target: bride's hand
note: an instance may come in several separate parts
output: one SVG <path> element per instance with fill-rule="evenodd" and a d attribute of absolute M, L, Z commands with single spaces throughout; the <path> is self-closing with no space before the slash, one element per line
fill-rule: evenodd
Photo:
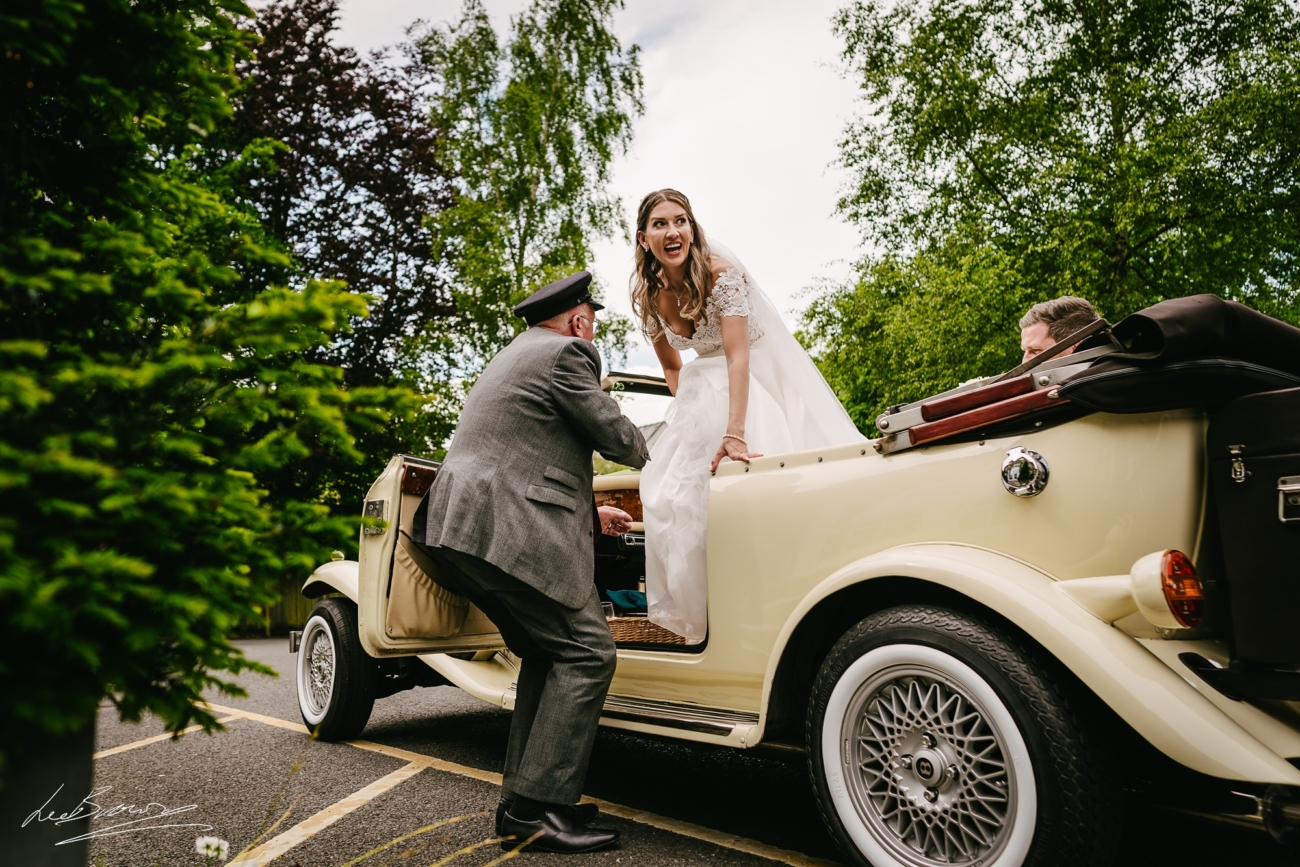
<path fill-rule="evenodd" d="M 748 462 L 753 458 L 763 457 L 762 453 L 752 453 L 747 450 L 747 444 L 740 440 L 730 437 L 724 437 L 720 446 L 711 463 L 711 472 L 715 472 L 724 457 L 736 461 Z"/>

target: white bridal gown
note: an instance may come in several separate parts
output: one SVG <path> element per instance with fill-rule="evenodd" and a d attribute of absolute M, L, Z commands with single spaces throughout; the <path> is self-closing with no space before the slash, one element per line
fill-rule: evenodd
<path fill-rule="evenodd" d="M 865 440 L 815 366 L 781 320 L 773 305 L 730 251 L 713 242 L 713 254 L 737 265 L 719 277 L 706 304 L 707 322 L 697 322 L 694 334 L 688 338 L 667 330 L 668 343 L 679 351 L 693 349 L 698 356 L 681 368 L 675 400 L 665 416 L 666 428 L 654 445 L 639 484 L 646 531 L 646 584 L 649 619 L 697 644 L 707 635 L 707 590 L 705 544 L 711 461 L 726 431 L 728 412 L 728 379 L 721 334 L 722 316 L 745 316 L 749 319 L 750 379 L 745 435 L 749 451 L 767 456 Z"/>

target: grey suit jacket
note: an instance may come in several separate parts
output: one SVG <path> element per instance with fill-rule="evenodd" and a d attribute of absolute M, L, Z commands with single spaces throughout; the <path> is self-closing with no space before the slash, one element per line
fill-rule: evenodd
<path fill-rule="evenodd" d="M 589 342 L 530 327 L 493 358 L 470 391 L 448 452 L 429 492 L 425 544 L 450 548 L 485 560 L 569 608 L 579 608 L 590 599 L 593 576 L 592 451 L 597 451 L 609 460 L 639 468 L 649 459 L 643 435 L 621 412 L 616 401 L 600 389 L 598 352 Z"/>

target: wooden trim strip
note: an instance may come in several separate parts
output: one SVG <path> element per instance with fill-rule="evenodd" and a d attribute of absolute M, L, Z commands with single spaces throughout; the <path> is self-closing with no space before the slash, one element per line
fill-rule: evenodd
<path fill-rule="evenodd" d="M 940 398 L 921 404 L 920 412 L 924 422 L 931 422 L 982 406 L 1024 394 L 1033 390 L 1033 381 L 1029 374 L 1014 379 L 1002 381 L 944 398 Z"/>
<path fill-rule="evenodd" d="M 943 419 L 914 426 L 909 431 L 912 445 L 917 446 L 1023 415 L 1049 406 L 1067 403 L 1066 399 L 1059 399 L 1057 389 L 1043 389 Z"/>

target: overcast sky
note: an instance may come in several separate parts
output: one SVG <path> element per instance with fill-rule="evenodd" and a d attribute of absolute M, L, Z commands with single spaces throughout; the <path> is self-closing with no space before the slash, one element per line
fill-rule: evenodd
<path fill-rule="evenodd" d="M 830 18 L 845 0 L 629 0 L 614 22 L 622 42 L 641 45 L 645 90 L 645 114 L 635 123 L 632 150 L 613 166 L 613 189 L 623 202 L 629 226 L 634 222 L 636 205 L 645 192 L 675 186 L 691 199 L 699 224 L 733 249 L 792 324 L 807 303 L 806 291 L 821 278 L 843 279 L 861 250 L 857 233 L 833 212 L 844 175 L 833 166 L 844 123 L 855 113 L 855 87 L 839 73 L 839 43 L 831 32 Z M 444 21 L 459 15 L 459 0 L 343 0 L 340 42 L 364 50 L 400 41 L 413 20 Z M 597 244 L 593 269 L 611 309 L 631 315 L 626 288 L 632 261 L 631 246 L 616 240 Z M 625 368 L 645 373 L 660 373 L 653 352 L 638 338 Z M 487 0 L 499 33 L 504 34 L 509 17 L 527 5 L 516 0 Z M 627 410 L 639 422 L 653 410 L 649 405 Z"/>

